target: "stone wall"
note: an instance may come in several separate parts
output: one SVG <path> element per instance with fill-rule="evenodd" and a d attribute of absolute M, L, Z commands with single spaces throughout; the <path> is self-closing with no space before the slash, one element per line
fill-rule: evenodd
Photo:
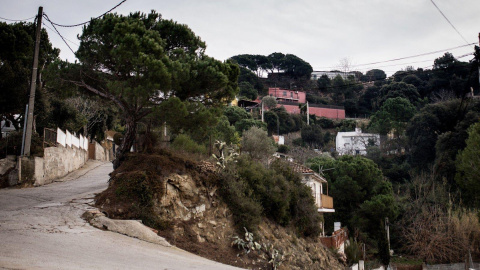
<path fill-rule="evenodd" d="M 88 155 L 87 151 L 78 148 L 74 146 L 72 147 L 64 147 L 60 145 L 56 147 L 49 147 L 44 149 L 44 157 L 25 157 L 21 158 L 21 167 L 22 169 L 20 179 L 20 183 L 33 183 L 34 186 L 44 185 L 53 182 L 54 180 L 62 177 L 73 171 L 78 169 L 84 165 L 88 159 Z"/>
<path fill-rule="evenodd" d="M 105 161 L 109 161 L 109 157 L 108 153 L 105 148 L 100 145 L 99 143 L 95 142 L 95 158 L 93 159 L 98 160 Z"/>
<path fill-rule="evenodd" d="M 44 149 L 43 166 L 43 176 L 36 180 L 35 185 L 43 185 L 51 182 L 55 179 L 62 177 L 73 171 L 78 169 L 84 165 L 88 159 L 88 154 L 86 150 L 80 149 L 76 147 L 64 147 L 60 145 L 56 147 L 49 147 Z"/>

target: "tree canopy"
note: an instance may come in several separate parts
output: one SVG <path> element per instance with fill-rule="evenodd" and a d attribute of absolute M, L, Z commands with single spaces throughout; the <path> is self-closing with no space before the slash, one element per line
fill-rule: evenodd
<path fill-rule="evenodd" d="M 288 75 L 294 78 L 309 77 L 313 70 L 310 64 L 305 61 L 297 56 L 292 54 L 285 54 L 276 52 L 267 56 L 261 55 L 257 55 L 243 54 L 234 56 L 230 58 L 240 66 L 249 70 L 257 74 L 257 76 L 261 76 L 265 72 L 269 72 L 273 73 L 276 69 L 277 72 L 283 72 Z"/>
<path fill-rule="evenodd" d="M 21 23 L 7 24 L 0 21 L 0 120 L 7 119 L 14 123 L 15 128 L 19 129 L 19 119 L 14 117 L 15 114 L 24 114 L 25 106 L 28 102 L 29 88 L 31 81 L 31 71 L 35 44 L 35 25 L 31 23 Z M 47 32 L 42 29 L 40 38 L 39 65 L 38 73 L 41 74 L 45 66 L 57 59 L 60 50 L 53 48 L 49 40 Z M 36 113 L 42 107 L 35 107 Z M 37 83 L 38 87 L 41 88 L 43 84 Z"/>
<path fill-rule="evenodd" d="M 480 122 L 478 122 L 471 126 L 468 131 L 468 137 L 465 149 L 459 152 L 456 161 L 457 173 L 455 178 L 465 195 L 466 201 L 471 206 L 476 207 L 480 207 L 480 196 L 479 198 L 480 187 Z"/>
<path fill-rule="evenodd" d="M 205 55 L 205 43 L 185 25 L 169 20 L 162 19 L 160 14 L 153 11 L 148 14 L 137 12 L 126 16 L 115 14 L 108 14 L 98 19 L 93 19 L 83 30 L 80 40 L 80 46 L 76 54 L 80 62 L 78 67 L 80 76 L 69 80 L 77 85 L 95 94 L 110 100 L 116 104 L 121 110 L 126 123 L 126 133 L 114 165 L 118 166 L 124 153 L 129 150 L 132 145 L 136 131 L 136 122 L 151 112 L 154 105 L 174 95 L 183 101 L 200 102 L 208 106 L 214 106 L 233 98 L 237 91 L 238 68 L 235 64 L 228 62 L 223 63 Z"/>
<path fill-rule="evenodd" d="M 400 97 L 387 99 L 380 109 L 373 115 L 369 124 L 369 127 L 380 134 L 385 135 L 394 129 L 397 136 L 402 135 L 405 130 L 406 126 L 408 122 L 413 116 L 416 112 L 415 108 L 408 99 Z"/>

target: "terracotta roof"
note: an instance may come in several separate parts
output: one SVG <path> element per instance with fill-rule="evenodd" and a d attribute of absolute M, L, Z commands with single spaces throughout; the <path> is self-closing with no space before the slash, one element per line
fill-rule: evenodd
<path fill-rule="evenodd" d="M 323 177 L 316 173 L 311 169 L 303 165 L 293 162 L 288 162 L 290 166 L 295 172 L 303 174 L 312 174 L 318 181 L 323 182 L 327 182 Z"/>
<path fill-rule="evenodd" d="M 269 160 L 269 162 L 271 162 L 275 159 L 279 159 L 283 160 L 292 168 L 294 172 L 302 174 L 308 174 L 313 176 L 316 180 L 320 182 L 327 183 L 327 180 L 311 169 L 301 164 L 283 159 L 279 157 L 271 157 Z M 284 155 L 287 156 L 289 155 Z"/>

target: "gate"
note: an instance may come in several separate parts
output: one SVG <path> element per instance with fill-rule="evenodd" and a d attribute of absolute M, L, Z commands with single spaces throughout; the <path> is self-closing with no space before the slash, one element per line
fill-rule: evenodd
<path fill-rule="evenodd" d="M 88 158 L 94 160 L 95 160 L 95 142 L 93 143 L 89 143 L 88 146 Z"/>

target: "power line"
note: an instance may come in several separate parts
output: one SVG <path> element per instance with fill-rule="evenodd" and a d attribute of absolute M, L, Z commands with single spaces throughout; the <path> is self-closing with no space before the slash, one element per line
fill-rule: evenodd
<path fill-rule="evenodd" d="M 57 31 L 53 29 L 49 26 L 43 22 L 41 23 L 47 28 L 54 32 L 55 32 Z M 79 46 L 79 44 L 70 40 L 66 38 L 65 39 L 65 40 L 73 44 L 74 45 Z"/>
<path fill-rule="evenodd" d="M 469 44 L 463 45 L 446 49 L 434 51 L 432 52 L 424 53 L 410 56 L 398 58 L 382 61 L 374 62 L 365 64 L 355 65 L 353 66 L 355 67 L 375 64 L 382 63 L 392 62 L 406 59 L 418 57 L 443 52 L 460 48 L 473 45 L 477 43 L 471 43 Z"/>
<path fill-rule="evenodd" d="M 50 22 L 53 27 L 58 35 L 59 35 L 64 42 L 73 54 L 75 55 L 75 52 L 73 50 L 66 41 L 65 39 L 56 28 L 55 26 L 48 17 L 48 15 L 44 13 L 43 16 L 46 20 Z"/>
<path fill-rule="evenodd" d="M 0 17 L 0 19 L 8 21 L 16 21 L 14 22 L 23 21 L 27 21 L 35 18 L 37 16 L 33 16 L 33 17 L 26 19 L 21 20 L 13 19 L 9 19 L 2 17 Z"/>
<path fill-rule="evenodd" d="M 71 25 L 63 25 L 55 23 L 49 20 L 50 23 L 55 26 L 62 27 L 75 27 L 84 25 L 90 22 L 91 20 L 82 23 Z M 104 16 L 112 11 L 122 4 L 128 0 L 124 0 L 112 8 L 101 15 L 94 18 L 92 19 L 98 19 Z"/>
<path fill-rule="evenodd" d="M 377 66 L 371 67 L 367 67 L 359 69 L 355 70 L 357 71 L 364 70 L 376 69 L 378 68 L 389 67 L 398 66 L 415 64 L 420 63 L 430 62 L 434 62 L 435 59 L 431 59 L 433 60 L 426 60 L 413 62 L 396 64 L 388 65 Z M 473 55 L 473 53 L 469 53 L 458 56 L 454 56 L 455 59 L 458 59 L 463 58 L 470 55 Z"/>
<path fill-rule="evenodd" d="M 432 3 L 441 14 L 452 27 L 460 36 L 468 45 L 468 41 L 465 38 L 457 29 L 450 21 L 440 9 L 435 3 L 433 0 L 430 0 Z"/>
<path fill-rule="evenodd" d="M 365 66 L 383 63 L 393 62 L 406 59 L 429 55 L 438 53 L 457 49 L 473 45 L 477 44 L 475 43 L 469 43 L 471 44 L 462 45 L 445 49 L 430 52 L 409 56 L 397 58 L 386 60 L 368 63 L 355 65 L 352 65 L 352 67 L 356 67 Z M 337 68 L 333 66 L 332 66 L 330 67 L 324 67 L 324 69 L 328 69 Z"/>

